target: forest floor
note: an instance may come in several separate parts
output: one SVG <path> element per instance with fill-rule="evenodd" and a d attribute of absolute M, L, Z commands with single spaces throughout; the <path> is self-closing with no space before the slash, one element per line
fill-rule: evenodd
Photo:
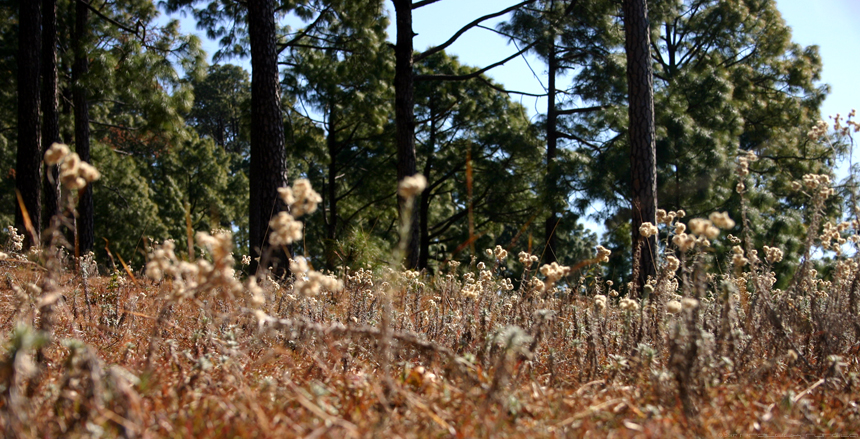
<path fill-rule="evenodd" d="M 52 273 L 33 262 L 0 261 L 0 313 L 5 343 L 0 361 L 0 421 L 7 437 L 755 437 L 801 436 L 856 437 L 860 435 L 860 387 L 856 329 L 830 324 L 826 334 L 814 321 L 815 311 L 806 319 L 774 306 L 782 314 L 784 333 L 762 315 L 768 313 L 764 298 L 757 305 L 743 291 L 727 304 L 719 298 L 709 298 L 707 281 L 701 285 L 700 300 L 673 310 L 669 295 L 659 287 L 637 307 L 611 297 L 611 285 L 601 290 L 584 275 L 570 285 L 582 286 L 586 294 L 566 294 L 570 289 L 550 289 L 545 293 L 523 280 L 521 289 L 508 291 L 494 269 L 463 267 L 468 276 L 439 274 L 435 277 L 388 270 L 339 273 L 340 284 L 313 297 L 296 297 L 296 284 L 265 281 L 242 292 L 226 292 L 223 287 L 197 289 L 178 298 L 175 280 L 155 281 L 125 274 L 84 278 L 70 269 Z M 593 297 L 609 290 L 608 304 Z"/>

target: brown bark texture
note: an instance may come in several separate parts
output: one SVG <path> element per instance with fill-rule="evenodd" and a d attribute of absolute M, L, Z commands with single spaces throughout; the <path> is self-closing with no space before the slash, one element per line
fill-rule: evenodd
<path fill-rule="evenodd" d="M 82 161 L 90 163 L 90 135 L 88 101 L 88 90 L 83 82 L 88 73 L 87 45 L 88 21 L 89 10 L 87 5 L 82 2 L 77 2 L 75 12 L 74 43 L 75 59 L 72 69 L 73 91 L 73 101 L 75 121 L 75 150 Z M 79 192 L 77 227 L 79 257 L 92 250 L 94 245 L 94 213 L 92 193 L 92 187 L 89 183 L 84 189 Z"/>
<path fill-rule="evenodd" d="M 57 33 L 56 0 L 42 0 L 42 44 L 41 65 L 42 85 L 41 98 L 42 120 L 41 139 L 42 151 L 46 151 L 53 142 L 61 142 L 59 130 L 58 95 L 58 73 L 56 48 L 58 39 Z M 59 169 L 57 165 L 47 167 L 43 181 L 44 187 L 44 201 L 45 209 L 43 213 L 43 226 L 47 227 L 53 217 L 59 213 Z"/>
<path fill-rule="evenodd" d="M 24 215 L 19 203 L 16 200 L 15 223 L 18 230 L 26 236 L 25 247 L 39 245 L 41 221 L 41 154 L 40 131 L 40 89 L 39 85 L 41 38 L 41 1 L 21 1 L 19 12 L 19 44 L 17 60 L 18 68 L 17 76 L 18 84 L 18 138 L 15 179 L 16 188 L 20 193 L 36 236 L 26 233 Z"/>
<path fill-rule="evenodd" d="M 638 267 L 634 267 L 634 271 L 638 271 L 637 284 L 640 288 L 649 275 L 656 276 L 656 237 L 644 238 L 639 233 L 640 225 L 644 222 L 656 223 L 657 198 L 656 193 L 656 156 L 653 87 L 653 74 L 650 49 L 650 36 L 646 0 L 623 0 L 623 7 L 626 42 L 627 73 L 629 102 L 629 130 L 632 188 L 631 200 L 632 214 L 632 235 L 635 255 L 637 245 L 642 245 Z"/>
<path fill-rule="evenodd" d="M 280 101 L 279 74 L 277 60 L 275 13 L 275 0 L 248 0 L 247 5 L 247 14 L 251 53 L 252 79 L 251 101 L 252 113 L 250 144 L 251 153 L 249 178 L 250 184 L 249 219 L 249 228 L 251 256 L 255 258 L 266 254 L 268 249 L 269 220 L 283 209 L 277 189 L 285 185 L 285 143 Z M 278 264 L 279 272 L 283 273 L 287 266 L 286 254 L 281 249 L 272 249 L 270 264 Z M 251 268 L 256 269 L 256 262 Z"/>
<path fill-rule="evenodd" d="M 546 135 L 547 139 L 547 146 L 546 159 L 547 163 L 546 178 L 546 195 L 550 211 L 545 223 L 545 234 L 546 246 L 543 256 L 544 263 L 551 263 L 557 260 L 556 252 L 558 244 L 556 231 L 559 220 L 557 205 L 558 190 L 558 176 L 556 159 L 557 155 L 557 143 L 558 139 L 557 130 L 556 93 L 556 76 L 558 68 L 558 62 L 555 52 L 555 43 L 551 42 L 549 50 L 548 69 L 548 94 Z"/>
<path fill-rule="evenodd" d="M 398 184 L 406 177 L 416 174 L 416 158 L 414 132 L 414 92 L 412 7 L 411 0 L 393 0 L 396 13 L 396 26 L 397 32 L 395 50 L 395 105 L 397 156 L 397 178 Z M 420 216 L 420 209 L 413 209 L 410 216 L 410 233 L 404 263 L 407 268 L 416 268 L 419 260 L 419 222 L 423 220 Z M 406 213 L 405 208 L 406 200 L 398 195 L 398 210 L 401 220 Z M 414 206 L 419 206 L 420 200 L 415 200 Z"/>

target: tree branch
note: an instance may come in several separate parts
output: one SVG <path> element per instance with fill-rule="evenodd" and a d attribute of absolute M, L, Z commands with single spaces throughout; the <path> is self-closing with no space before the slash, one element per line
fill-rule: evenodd
<path fill-rule="evenodd" d="M 93 7 L 88 1 L 82 0 L 77 0 L 77 2 L 84 5 L 94 13 L 101 18 L 107 21 L 117 27 L 123 30 L 136 36 L 142 40 L 145 35 L 141 36 L 138 31 L 141 25 L 140 19 L 136 24 L 134 30 L 127 26 L 112 19 L 104 14 L 99 10 Z"/>
<path fill-rule="evenodd" d="M 282 45 L 278 47 L 278 54 L 279 54 L 288 47 L 292 47 L 297 44 L 298 41 L 304 37 L 314 28 L 320 23 L 325 15 L 331 8 L 331 6 L 327 6 L 312 23 L 302 30 L 294 37 L 289 41 Z"/>
<path fill-rule="evenodd" d="M 440 1 L 438 0 L 423 0 L 412 4 L 411 9 L 414 10 L 434 3 Z"/>
<path fill-rule="evenodd" d="M 567 115 L 574 114 L 591 112 L 600 110 L 605 109 L 609 107 L 608 105 L 600 105 L 598 106 L 586 107 L 561 110 L 557 110 L 556 113 L 558 115 Z"/>
<path fill-rule="evenodd" d="M 544 97 L 547 95 L 546 93 L 542 94 L 536 94 L 524 92 L 509 90 L 503 88 L 495 84 L 491 81 L 486 78 L 478 76 L 478 79 L 485 84 L 491 88 L 500 92 L 508 94 L 518 94 L 526 96 L 537 97 Z"/>
<path fill-rule="evenodd" d="M 415 81 L 438 80 L 450 81 L 471 79 L 479 76 L 489 70 L 504 64 L 514 58 L 524 53 L 537 44 L 537 42 L 533 42 L 516 53 L 503 60 L 467 75 L 417 75 L 414 79 Z"/>
<path fill-rule="evenodd" d="M 526 0 L 522 2 L 495 13 L 486 15 L 475 20 L 458 30 L 450 39 L 441 45 L 429 49 L 424 52 L 417 55 L 413 58 L 413 62 L 418 62 L 433 54 L 440 52 L 451 45 L 463 34 L 470 29 L 477 26 L 483 21 L 500 16 L 517 9 L 527 4 L 535 2 L 537 0 Z"/>

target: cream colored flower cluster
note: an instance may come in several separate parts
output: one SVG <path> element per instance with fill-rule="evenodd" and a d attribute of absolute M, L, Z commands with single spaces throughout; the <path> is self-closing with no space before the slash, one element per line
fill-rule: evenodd
<path fill-rule="evenodd" d="M 607 298 L 605 295 L 597 294 L 599 295 L 595 295 L 593 300 L 595 305 L 600 311 L 604 310 L 607 306 Z"/>
<path fill-rule="evenodd" d="M 736 186 L 736 191 L 739 193 L 743 193 L 746 188 L 744 183 L 744 179 L 749 173 L 749 163 L 757 161 L 758 158 L 753 151 L 747 151 L 738 157 L 738 162 L 737 173 L 740 179 Z"/>
<path fill-rule="evenodd" d="M 810 130 L 807 134 L 807 137 L 811 140 L 816 141 L 822 137 L 826 136 L 828 128 L 828 124 L 823 120 L 819 120 Z"/>
<path fill-rule="evenodd" d="M 269 243 L 276 246 L 283 245 L 289 245 L 301 239 L 302 237 L 303 224 L 295 219 L 305 214 L 313 213 L 322 199 L 320 195 L 313 190 L 309 181 L 305 179 L 299 179 L 294 182 L 292 187 L 285 187 L 277 189 L 284 204 L 290 207 L 290 213 L 283 211 L 269 221 L 269 225 L 272 231 L 269 237 Z"/>
<path fill-rule="evenodd" d="M 518 259 L 521 264 L 523 264 L 526 269 L 529 269 L 531 266 L 533 264 L 539 260 L 538 256 L 529 254 L 528 252 L 523 252 L 521 251 L 518 255 Z"/>
<path fill-rule="evenodd" d="M 499 245 L 496 245 L 494 249 L 485 249 L 488 256 L 493 257 L 498 261 L 503 261 L 508 257 L 508 252 Z"/>
<path fill-rule="evenodd" d="M 23 247 L 24 235 L 18 233 L 18 229 L 9 224 L 6 229 L 7 233 L 9 236 L 9 241 L 12 251 L 18 252 L 22 251 Z"/>
<path fill-rule="evenodd" d="M 398 194 L 404 198 L 412 198 L 422 193 L 427 185 L 427 180 L 422 174 L 417 174 L 413 176 L 408 176 L 401 180 L 398 187 Z"/>
<path fill-rule="evenodd" d="M 835 194 L 835 190 L 831 186 L 830 188 L 831 180 L 830 176 L 823 174 L 807 174 L 803 176 L 802 181 L 798 181 L 792 182 L 792 189 L 796 190 L 800 190 L 801 188 L 805 188 L 810 191 L 818 191 L 817 195 L 827 198 Z"/>
<path fill-rule="evenodd" d="M 636 301 L 626 297 L 620 300 L 619 305 L 620 309 L 626 311 L 637 311 L 639 308 L 639 303 Z"/>
<path fill-rule="evenodd" d="M 851 228 L 851 222 L 842 222 L 837 225 L 832 222 L 828 222 L 823 225 L 823 230 L 820 236 L 822 248 L 836 252 L 837 254 L 841 254 L 842 250 L 841 246 L 847 242 L 847 239 L 842 237 L 842 233 L 850 228 Z M 856 237 L 853 241 L 857 241 Z"/>
<path fill-rule="evenodd" d="M 610 250 L 606 248 L 601 245 L 596 246 L 597 254 L 595 258 L 599 262 L 609 262 L 609 257 L 611 254 L 611 250 Z"/>
<path fill-rule="evenodd" d="M 308 263 L 304 257 L 299 256 L 290 260 L 290 270 L 296 278 L 294 286 L 294 292 L 304 297 L 316 297 L 323 289 L 333 292 L 341 291 L 344 287 L 343 282 L 335 277 L 324 274 L 314 270 L 310 270 Z"/>
<path fill-rule="evenodd" d="M 547 264 L 543 265 L 540 269 L 541 274 L 545 276 L 547 280 L 550 284 L 554 283 L 560 279 L 570 274 L 571 268 L 567 266 L 560 265 L 556 262 L 552 262 L 551 264 Z"/>
<path fill-rule="evenodd" d="M 658 223 L 665 224 L 670 226 L 676 218 L 684 218 L 686 214 L 684 210 L 672 211 L 667 211 L 663 209 L 658 209 L 656 213 Z"/>
<path fill-rule="evenodd" d="M 50 166 L 60 164 L 60 180 L 64 186 L 71 190 L 79 190 L 100 178 L 100 173 L 90 164 L 81 160 L 78 154 L 70 151 L 67 145 L 57 143 L 53 143 L 50 148 L 46 151 L 44 159 L 45 163 Z"/>
<path fill-rule="evenodd" d="M 233 267 L 235 262 L 232 255 L 232 237 L 230 232 L 211 234 L 204 232 L 198 232 L 195 237 L 198 245 L 206 249 L 212 257 L 212 262 L 200 257 L 195 262 L 179 261 L 174 252 L 175 245 L 172 240 L 165 241 L 161 246 L 155 247 L 149 256 L 149 261 L 146 266 L 146 276 L 158 282 L 169 275 L 173 279 L 172 288 L 173 299 L 181 299 L 191 297 L 200 292 L 217 289 L 231 298 L 243 292 L 243 285 L 236 279 Z M 255 291 L 256 284 L 250 284 L 254 280 L 249 280 L 249 290 Z"/>
<path fill-rule="evenodd" d="M 683 252 L 691 250 L 697 244 L 706 247 L 710 246 L 710 240 L 717 238 L 720 233 L 720 229 L 729 229 L 735 226 L 735 222 L 730 218 L 726 212 L 713 212 L 708 219 L 700 218 L 694 218 L 689 221 L 689 233 L 685 233 L 687 227 L 680 223 L 675 225 L 675 234 L 673 237 L 672 242 Z"/>
<path fill-rule="evenodd" d="M 652 236 L 657 235 L 658 231 L 658 227 L 650 222 L 644 222 L 639 226 L 639 231 L 640 235 L 647 239 Z"/>
<path fill-rule="evenodd" d="M 732 246 L 732 251 L 733 255 L 732 260 L 733 266 L 738 269 L 739 269 L 748 263 L 750 261 L 744 256 L 744 252 L 743 248 L 739 245 Z"/>
<path fill-rule="evenodd" d="M 665 266 L 667 271 L 671 273 L 675 273 L 680 267 L 680 260 L 676 257 L 672 255 L 666 256 L 666 264 Z"/>
<path fill-rule="evenodd" d="M 763 247 L 764 251 L 766 260 L 771 263 L 777 263 L 782 261 L 784 255 L 782 250 L 778 248 L 774 247 L 765 246 Z"/>

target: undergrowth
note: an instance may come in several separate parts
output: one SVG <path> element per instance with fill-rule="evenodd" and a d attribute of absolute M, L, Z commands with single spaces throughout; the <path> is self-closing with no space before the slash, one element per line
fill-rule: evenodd
<path fill-rule="evenodd" d="M 784 256 L 778 248 L 754 248 L 745 213 L 736 222 L 723 213 L 685 221 L 684 212 L 659 212 L 658 224 L 643 225 L 643 236 L 658 235 L 662 253 L 657 273 L 640 291 L 602 279 L 601 266 L 609 252 L 599 247 L 595 258 L 570 267 L 540 264 L 537 257 L 521 251 L 516 259 L 523 274 L 508 278 L 509 249 L 496 246 L 464 266 L 452 261 L 435 275 L 399 269 L 403 245 L 393 252 L 391 265 L 379 270 L 342 268 L 336 273 L 319 273 L 301 256 L 290 261 L 290 274 L 281 278 L 263 271 L 247 278 L 241 270 L 250 260 L 234 261 L 229 232 L 197 233 L 197 244 L 208 251 L 194 260 L 183 260 L 170 241 L 150 244 L 146 271 L 135 273 L 119 260 L 111 276 L 98 276 L 91 258 L 68 257 L 62 232 L 74 214 L 72 190 L 67 198 L 67 216 L 55 218 L 43 248 L 22 253 L 18 231 L 12 229 L 1 260 L 0 305 L 5 346 L 0 363 L 0 426 L 7 437 L 599 437 L 678 437 L 765 434 L 852 435 L 860 431 L 858 352 L 860 348 L 860 264 L 845 249 L 859 241 L 857 218 L 828 224 L 820 213 L 825 199 L 834 195 L 827 175 L 809 175 L 795 185 L 813 200 L 806 251 L 786 289 L 778 290 L 772 266 Z M 302 237 L 301 214 L 312 214 L 319 199 L 307 183 L 300 181 L 280 193 L 291 209 L 272 220 L 272 244 L 286 246 Z M 825 250 L 838 252 L 826 277 L 814 269 L 814 254 Z M 742 154 L 738 161 L 738 193 L 746 194 L 744 182 L 752 154 Z M 421 192 L 422 180 L 410 178 L 400 191 L 407 198 Z M 721 240 L 729 253 L 715 256 L 714 240 Z M 85 183 L 69 174 L 64 179 L 80 189 Z"/>

